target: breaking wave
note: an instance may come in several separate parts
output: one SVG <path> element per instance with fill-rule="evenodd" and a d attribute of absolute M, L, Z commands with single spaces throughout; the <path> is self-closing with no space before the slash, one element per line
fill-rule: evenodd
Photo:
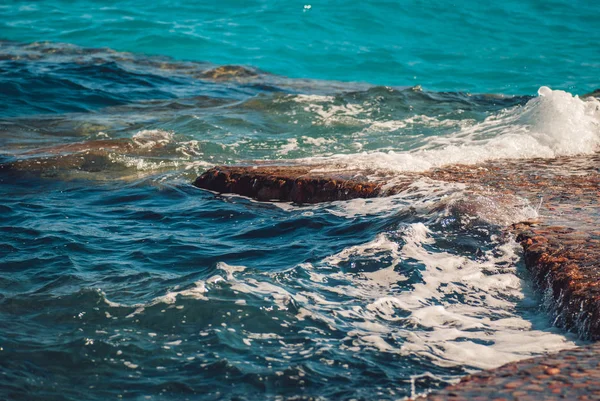
<path fill-rule="evenodd" d="M 523 106 L 517 106 L 499 112 L 488 117 L 480 123 L 470 124 L 447 136 L 432 136 L 421 146 L 406 152 L 400 152 L 393 150 L 386 152 L 379 151 L 345 155 L 334 155 L 328 158 L 307 158 L 302 161 L 309 164 L 330 164 L 338 168 L 350 168 L 362 170 L 391 171 L 422 171 L 450 164 L 474 164 L 490 160 L 507 159 L 545 158 L 594 153 L 600 149 L 600 102 L 594 98 L 584 100 L 567 92 L 541 87 L 536 98 L 531 99 Z M 405 122 L 396 123 L 396 127 L 402 127 Z"/>

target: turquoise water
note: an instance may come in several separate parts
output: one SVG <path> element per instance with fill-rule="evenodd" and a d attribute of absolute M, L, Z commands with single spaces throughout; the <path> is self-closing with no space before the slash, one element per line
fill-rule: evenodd
<path fill-rule="evenodd" d="M 270 162 L 316 166 L 322 172 L 354 171 L 363 178 L 392 181 L 404 174 L 449 164 L 581 154 L 600 151 L 600 101 L 577 96 L 598 88 L 598 5 L 591 2 L 506 2 L 491 7 L 459 2 L 353 3 L 236 2 L 188 6 L 175 2 L 85 2 L 3 3 L 0 7 L 0 399 L 15 400 L 285 400 L 397 400 L 434 390 L 476 371 L 573 346 L 578 340 L 553 326 L 541 293 L 531 287 L 518 246 L 503 228 L 511 223 L 538 217 L 539 198 L 523 199 L 422 179 L 392 197 L 305 205 L 265 202 L 200 190 L 190 183 L 212 165 Z"/>
<path fill-rule="evenodd" d="M 433 91 L 464 91 L 477 93 L 532 94 L 542 85 L 581 94 L 597 88 L 600 63 L 598 16 L 600 12 L 600 4 L 592 0 L 560 1 L 539 0 L 490 2 L 485 4 L 469 1 L 318 1 L 232 1 L 187 3 L 183 2 L 127 0 L 92 2 L 83 1 L 11 2 L 0 5 L 0 38 L 29 42 L 48 40 L 148 54 L 165 55 L 184 60 L 208 61 L 213 63 L 250 65 L 283 76 L 365 82 L 382 85 L 420 86 Z"/>

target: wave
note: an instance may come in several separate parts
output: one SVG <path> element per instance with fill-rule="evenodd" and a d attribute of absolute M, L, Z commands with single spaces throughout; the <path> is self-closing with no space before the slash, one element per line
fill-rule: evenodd
<path fill-rule="evenodd" d="M 283 160 L 287 163 L 314 164 L 322 171 L 352 170 L 387 175 L 411 171 L 423 171 L 450 164 L 475 164 L 489 160 L 543 158 L 596 152 L 600 145 L 600 102 L 592 96 L 580 97 L 563 91 L 540 87 L 537 97 L 425 91 L 420 87 L 400 88 L 311 80 L 297 80 L 239 68 L 116 52 L 109 49 L 87 49 L 65 44 L 0 42 L 6 54 L 0 62 L 0 69 L 19 64 L 19 69 L 10 69 L 8 86 L 14 85 L 13 74 L 18 74 L 19 89 L 8 100 L 16 102 L 30 102 L 37 110 L 21 109 L 28 116 L 14 117 L 20 107 L 8 107 L 0 121 L 2 153 L 25 170 L 96 172 L 111 171 L 114 176 L 158 172 L 196 172 L 216 164 L 252 163 L 267 160 Z M 88 100 L 82 93 L 99 93 L 118 102 Z M 40 87 L 55 94 L 38 101 Z"/>
<path fill-rule="evenodd" d="M 275 321 L 286 327 L 303 327 L 311 336 L 309 349 L 333 342 L 328 336 L 336 332 L 338 352 L 374 352 L 411 358 L 426 358 L 433 366 L 448 367 L 468 366 L 468 370 L 491 368 L 526 357 L 572 347 L 574 343 L 550 329 L 544 320 L 522 315 L 520 310 L 525 297 L 524 292 L 531 292 L 517 275 L 518 245 L 493 238 L 493 247 L 480 258 L 474 259 L 440 249 L 432 249 L 440 236 L 422 223 L 413 223 L 396 233 L 382 233 L 370 242 L 348 247 L 316 263 L 304 263 L 288 272 L 274 274 L 249 272 L 247 267 L 218 262 L 214 275 L 182 287 L 173 289 L 144 303 L 125 304 L 108 300 L 105 294 L 98 291 L 109 313 L 133 320 L 162 311 L 187 307 L 206 308 L 217 302 L 226 302 L 229 308 L 251 310 L 256 316 L 276 314 Z M 230 331 L 229 335 L 250 348 L 273 339 L 286 340 L 275 332 L 229 329 L 236 317 L 227 315 L 219 330 Z M 280 341 L 282 354 L 294 354 L 297 350 Z M 199 334 L 208 335 L 213 328 Z"/>
<path fill-rule="evenodd" d="M 508 159 L 546 158 L 584 154 L 591 154 L 600 150 L 600 101 L 594 98 L 582 99 L 567 92 L 541 87 L 538 92 L 538 97 L 532 99 L 523 106 L 516 106 L 490 116 L 482 122 L 465 127 L 448 136 L 437 136 L 429 138 L 426 144 L 409 152 L 381 151 L 342 155 L 335 155 L 325 158 L 305 158 L 300 161 L 307 164 L 331 165 L 334 170 L 349 169 L 372 171 L 422 171 L 450 164 L 474 164 L 490 160 Z"/>
<path fill-rule="evenodd" d="M 356 322 L 356 329 L 348 333 L 360 347 L 376 347 L 382 352 L 398 352 L 404 355 L 427 355 L 436 365 L 445 366 L 465 365 L 480 368 L 490 368 L 531 355 L 573 346 L 559 335 L 533 329 L 531 323 L 514 313 L 514 308 L 523 298 L 523 285 L 516 273 L 515 265 L 519 258 L 516 244 L 497 242 L 493 251 L 488 251 L 482 258 L 475 260 L 438 249 L 430 249 L 435 243 L 435 233 L 421 222 L 407 226 L 400 236 L 403 247 L 388 234 L 381 234 L 371 242 L 349 248 L 327 259 L 327 264 L 340 267 L 357 258 L 376 259 L 390 266 L 373 272 L 363 272 L 356 275 L 351 288 L 338 288 L 337 291 L 347 291 L 358 297 L 363 298 L 367 306 L 347 313 Z M 400 273 L 397 266 L 408 262 L 425 266 L 424 270 Z M 411 291 L 394 293 L 393 285 L 400 282 L 411 282 Z M 400 348 L 388 344 L 390 338 L 403 337 L 405 341 Z M 415 283 L 414 275 L 421 275 Z"/>

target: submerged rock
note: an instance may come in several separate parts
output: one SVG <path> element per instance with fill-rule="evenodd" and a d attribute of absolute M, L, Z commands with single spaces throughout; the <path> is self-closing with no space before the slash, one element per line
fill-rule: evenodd
<path fill-rule="evenodd" d="M 0 172 L 22 172 L 38 174 L 44 177 L 53 177 L 57 175 L 61 172 L 74 170 L 88 172 L 100 172 L 114 169 L 120 167 L 111 162 L 108 151 L 100 150 L 91 150 L 80 153 L 56 155 L 41 157 L 35 157 L 17 160 L 5 163 L 0 163 Z"/>
<path fill-rule="evenodd" d="M 125 139 L 106 139 L 69 143 L 33 149 L 16 153 L 0 163 L 0 172 L 5 172 L 27 173 L 47 177 L 65 176 L 71 173 L 83 172 L 92 173 L 125 172 L 133 164 L 139 163 L 142 157 L 151 157 L 160 156 L 162 150 L 168 150 L 169 141 L 161 137 L 156 138 L 148 135 Z M 98 178 L 105 179 L 100 174 Z M 117 176 L 121 178 L 126 178 L 122 175 Z"/>
<path fill-rule="evenodd" d="M 203 72 L 197 77 L 199 78 L 210 79 L 218 81 L 223 81 L 235 79 L 243 79 L 254 78 L 259 75 L 255 70 L 247 68 L 247 67 L 231 65 L 226 65 L 222 66 L 219 66 Z"/>
<path fill-rule="evenodd" d="M 582 98 L 595 97 L 599 99 L 600 99 L 600 89 L 597 89 L 592 92 L 581 96 Z"/>

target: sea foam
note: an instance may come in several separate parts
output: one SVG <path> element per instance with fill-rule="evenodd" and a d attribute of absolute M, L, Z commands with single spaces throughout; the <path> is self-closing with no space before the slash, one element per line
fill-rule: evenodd
<path fill-rule="evenodd" d="M 346 312 L 348 318 L 355 322 L 355 329 L 347 333 L 357 350 L 373 347 L 383 352 L 405 355 L 426 355 L 438 366 L 464 365 L 483 369 L 490 368 L 529 356 L 571 347 L 572 343 L 559 334 L 535 328 L 531 322 L 515 313 L 516 304 L 524 298 L 523 283 L 516 274 L 515 264 L 519 257 L 515 242 L 498 243 L 495 249 L 486 253 L 484 258 L 476 260 L 446 252 L 433 252 L 427 248 L 435 243 L 431 230 L 421 222 L 407 226 L 402 236 L 405 244 L 401 247 L 386 234 L 381 234 L 373 241 L 348 248 L 324 261 L 334 267 L 352 259 L 353 255 L 389 254 L 389 268 L 378 271 L 377 278 L 362 273 L 353 279 L 353 284 L 341 290 L 363 299 L 367 305 Z M 413 260 L 425 266 L 420 282 L 413 284 L 411 291 L 392 294 L 388 285 L 381 286 L 381 275 L 386 271 L 393 274 L 396 281 L 404 278 L 397 270 L 401 260 Z M 383 338 L 404 338 L 401 348 L 391 347 Z"/>
<path fill-rule="evenodd" d="M 325 165 L 324 170 L 333 169 L 351 169 L 385 171 L 422 171 L 450 164 L 474 164 L 490 160 L 511 159 L 546 158 L 594 153 L 600 149 L 600 102 L 595 99 L 582 99 L 562 90 L 552 90 L 546 86 L 539 88 L 538 95 L 524 105 L 506 109 L 490 116 L 480 123 L 463 127 L 450 136 L 428 138 L 427 143 L 415 150 L 405 152 L 389 151 L 377 151 L 352 154 L 340 154 L 329 157 L 314 157 L 302 159 L 302 163 Z"/>

